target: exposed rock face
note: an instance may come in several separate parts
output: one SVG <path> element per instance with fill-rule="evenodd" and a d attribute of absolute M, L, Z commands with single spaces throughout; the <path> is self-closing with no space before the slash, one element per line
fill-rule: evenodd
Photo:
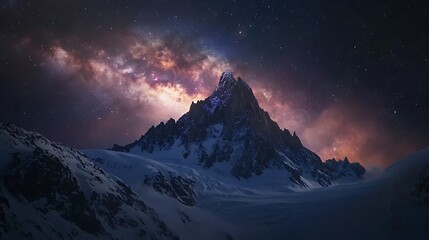
<path fill-rule="evenodd" d="M 196 201 L 196 194 L 193 188 L 195 181 L 188 179 L 176 174 L 170 172 L 168 176 L 163 175 L 160 171 L 156 176 L 151 176 L 145 175 L 144 183 L 153 187 L 157 191 L 161 193 L 166 194 L 176 199 L 180 202 L 186 205 L 191 206 L 195 205 Z"/>
<path fill-rule="evenodd" d="M 191 104 L 189 112 L 183 115 L 177 122 L 172 119 L 155 127 L 151 127 L 138 141 L 122 147 L 115 144 L 113 150 L 128 152 L 132 149 L 137 149 L 150 154 L 175 149 L 179 149 L 182 158 L 191 161 L 196 159 L 201 166 L 208 168 L 222 162 L 232 162 L 230 173 L 237 178 L 249 178 L 255 175 L 262 175 L 267 168 L 285 169 L 285 179 L 303 187 L 307 186 L 306 179 L 310 179 L 324 186 L 330 185 L 332 181 L 344 176 L 352 175 L 357 178 L 361 177 L 365 170 L 355 162 L 346 174 L 337 171 L 343 171 L 334 164 L 325 165 L 317 155 L 303 146 L 299 138 L 295 133 L 291 134 L 289 130 L 280 128 L 277 123 L 272 120 L 267 112 L 261 109 L 250 87 L 241 78 L 235 79 L 230 72 L 222 73 L 219 84 L 212 94 L 204 100 Z"/>
<path fill-rule="evenodd" d="M 109 175 L 92 163 L 78 151 L 52 142 L 38 134 L 26 131 L 11 125 L 0 124 L 0 154 L 1 158 L 0 169 L 0 237 L 7 239 L 91 239 L 97 238 L 110 239 L 122 239 L 125 235 L 134 238 L 161 239 L 177 239 L 174 235 L 158 217 L 156 213 L 143 202 L 128 186 L 116 178 Z"/>
<path fill-rule="evenodd" d="M 143 179 L 137 183 L 133 182 L 129 184 L 134 185 L 135 188 L 140 188 L 142 183 L 151 187 L 158 192 L 169 196 L 175 199 L 181 203 L 188 206 L 192 206 L 196 204 L 196 198 L 195 181 L 177 172 L 172 171 L 159 166 L 144 165 L 143 160 L 141 163 L 145 166 L 142 170 L 140 165 L 136 162 L 140 160 L 135 160 L 134 165 L 127 165 L 130 163 L 124 161 L 120 162 L 114 161 L 107 159 L 107 160 L 99 156 L 91 158 L 91 152 L 89 159 L 107 171 L 114 169 L 126 169 L 130 170 L 132 169 L 138 171 L 139 179 Z M 127 178 L 120 174 L 121 175 L 116 175 L 126 182 Z"/>
<path fill-rule="evenodd" d="M 331 175 L 333 180 L 340 179 L 338 178 L 345 177 L 355 177 L 353 176 L 361 177 L 363 176 L 365 172 L 365 168 L 364 168 L 358 163 L 350 163 L 347 157 L 344 158 L 346 159 L 342 160 L 341 159 L 337 161 L 335 158 L 331 159 L 325 161 L 325 164 L 328 170 L 332 173 Z"/>

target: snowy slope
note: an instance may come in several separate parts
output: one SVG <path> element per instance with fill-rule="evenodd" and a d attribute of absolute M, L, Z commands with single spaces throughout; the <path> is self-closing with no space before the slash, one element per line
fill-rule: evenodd
<path fill-rule="evenodd" d="M 172 159 L 165 159 L 161 161 L 155 161 L 139 155 L 101 150 L 85 150 L 85 154 L 92 158 L 105 159 L 100 166 L 124 180 L 136 189 L 144 189 L 145 184 L 143 175 L 154 175 L 159 171 L 166 175 L 169 171 L 195 181 L 196 203 L 192 208 L 217 216 L 216 219 L 227 222 L 229 226 L 235 226 L 230 231 L 234 232 L 235 239 L 285 239 L 285 235 L 291 239 L 426 239 L 429 233 L 426 226 L 429 221 L 429 203 L 428 199 L 429 185 L 429 150 L 420 152 L 398 163 L 390 168 L 381 176 L 375 179 L 333 186 L 328 188 L 319 188 L 308 191 L 278 191 L 277 187 L 262 186 L 260 182 L 253 184 L 241 184 L 242 180 L 234 180 L 215 171 L 208 171 L 197 164 L 192 167 L 184 166 Z M 180 202 L 176 201 L 176 205 L 181 206 Z M 194 219 L 200 219 L 194 215 Z"/>
<path fill-rule="evenodd" d="M 50 141 L 38 134 L 20 129 L 12 125 L 0 124 L 0 239 L 203 239 L 400 239 L 427 239 L 429 218 L 429 149 L 418 152 L 390 167 L 378 178 L 321 188 L 308 189 L 304 191 L 291 191 L 290 186 L 279 186 L 281 177 L 274 181 L 263 175 L 246 180 L 233 178 L 225 172 L 228 168 L 218 164 L 213 168 L 207 169 L 197 163 L 183 164 L 171 155 L 159 156 L 161 160 L 154 160 L 135 154 L 102 150 L 87 150 L 83 153 Z M 344 161 L 340 163 L 331 167 L 343 167 Z M 273 171 L 266 176 L 276 176 Z"/>
<path fill-rule="evenodd" d="M 78 151 L 50 141 L 37 133 L 29 132 L 11 125 L 0 124 L 0 239 L 131 239 L 145 238 L 164 239 L 178 239 L 159 218 L 156 212 L 151 208 L 125 184 L 117 178 L 105 173 L 102 169 L 92 163 Z"/>
<path fill-rule="evenodd" d="M 152 207 L 159 213 L 162 220 L 176 233 L 183 239 L 226 239 L 230 236 L 239 236 L 243 233 L 236 226 L 211 212 L 200 208 L 198 200 L 204 197 L 209 197 L 235 195 L 247 196 L 257 194 L 256 190 L 251 191 L 242 187 L 231 185 L 231 183 L 225 183 L 217 179 L 215 174 L 208 174 L 197 164 L 194 168 L 175 162 L 161 161 L 157 161 L 138 155 L 106 150 L 90 149 L 92 150 L 81 150 L 88 158 L 103 169 L 111 174 L 116 176 L 128 184 Z M 180 185 L 175 185 L 173 180 L 178 178 L 183 179 Z M 192 204 L 182 199 L 193 199 Z M 160 185 L 167 185 L 172 187 L 156 187 Z M 166 178 L 159 179 L 160 174 Z"/>
<path fill-rule="evenodd" d="M 147 154 L 151 157 L 147 157 L 140 153 L 136 154 L 105 150 L 91 149 L 81 151 L 91 160 L 105 170 L 114 175 L 117 176 L 129 184 L 135 189 L 142 185 L 146 185 L 144 179 L 157 177 L 160 173 L 164 176 L 180 176 L 192 182 L 189 187 L 194 189 L 195 198 L 200 197 L 240 195 L 246 196 L 253 195 L 260 195 L 274 193 L 279 194 L 294 191 L 303 191 L 303 189 L 297 187 L 288 180 L 283 171 L 276 169 L 268 169 L 266 174 L 247 179 L 239 179 L 231 177 L 229 173 L 230 163 L 221 163 L 209 169 L 207 169 L 196 162 L 191 162 L 177 158 L 173 151 L 164 151 L 157 154 Z M 307 185 L 318 187 L 317 183 L 308 181 Z"/>
<path fill-rule="evenodd" d="M 279 195 L 267 195 L 248 198 L 239 197 L 220 200 L 216 199 L 206 199 L 202 202 L 203 208 L 210 209 L 232 222 L 241 222 L 245 218 L 245 228 L 250 229 L 244 239 L 283 239 L 287 238 L 294 239 L 419 239 L 429 239 L 429 149 L 416 153 L 387 169 L 380 177 L 373 180 L 302 192 Z"/>

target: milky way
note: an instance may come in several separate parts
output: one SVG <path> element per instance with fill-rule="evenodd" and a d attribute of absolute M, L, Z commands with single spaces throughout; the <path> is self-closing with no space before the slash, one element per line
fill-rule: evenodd
<path fill-rule="evenodd" d="M 215 88 L 223 71 L 232 70 L 236 77 L 241 76 L 252 88 L 260 104 L 281 127 L 297 132 L 305 146 L 319 154 L 323 159 L 348 157 L 367 166 L 386 166 L 405 155 L 428 145 L 428 111 L 425 107 L 429 96 L 427 48 L 422 43 L 429 35 L 418 27 L 427 20 L 423 18 L 424 3 L 404 6 L 387 2 L 374 5 L 369 2 L 356 5 L 335 1 L 323 6 L 316 2 L 305 5 L 298 1 L 254 3 L 234 1 L 223 1 L 217 4 L 201 1 L 193 3 L 130 1 L 115 2 L 79 1 L 17 1 L 2 2 L 1 51 L 0 72 L 2 81 L 0 103 L 2 114 L 0 121 L 15 123 L 23 127 L 41 132 L 51 138 L 79 148 L 108 147 L 116 143 L 123 144 L 133 142 L 152 125 L 173 118 L 177 119 L 189 109 L 190 103 L 207 97 Z M 385 27 L 394 23 L 399 27 L 394 30 Z M 412 33 L 406 33 L 411 25 L 416 30 Z M 345 14 L 355 9 L 359 14 Z"/>

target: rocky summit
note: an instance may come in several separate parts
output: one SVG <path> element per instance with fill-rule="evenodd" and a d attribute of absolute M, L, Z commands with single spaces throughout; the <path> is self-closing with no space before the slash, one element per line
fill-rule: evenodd
<path fill-rule="evenodd" d="M 249 85 L 239 77 L 235 79 L 231 72 L 224 72 L 220 78 L 219 84 L 210 96 L 203 100 L 191 104 L 189 111 L 178 120 L 171 119 L 156 126 L 152 126 L 140 139 L 128 145 L 122 146 L 115 145 L 112 150 L 137 153 L 148 155 L 160 156 L 165 153 L 175 157 L 179 161 L 199 164 L 203 168 L 209 169 L 218 165 L 228 168 L 229 174 L 237 179 L 246 179 L 267 174 L 272 170 L 282 170 L 284 182 L 296 187 L 329 186 L 335 181 L 359 179 L 366 171 L 359 163 L 351 163 L 347 160 L 343 161 L 330 160 L 324 164 L 317 154 L 304 147 L 296 133 L 292 133 L 287 129 L 281 129 L 277 123 L 270 118 L 269 114 L 260 107 Z"/>

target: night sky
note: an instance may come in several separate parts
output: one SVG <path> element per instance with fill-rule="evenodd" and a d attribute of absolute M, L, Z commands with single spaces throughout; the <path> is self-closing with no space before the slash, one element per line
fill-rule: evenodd
<path fill-rule="evenodd" d="M 261 105 L 280 126 L 297 132 L 305 146 L 319 154 L 323 159 L 347 157 L 368 167 L 376 166 L 385 167 L 404 156 L 429 145 L 429 17 L 429 4 L 425 1 L 220 1 L 144 1 L 30 0 L 1 0 L 0 6 L 0 121 L 13 123 L 24 128 L 37 131 L 51 139 L 78 148 L 107 148 L 115 143 L 124 144 L 137 140 L 150 126 L 173 117 L 177 119 L 188 110 L 191 102 L 207 97 L 215 88 L 223 71 L 229 70 L 249 83 Z"/>

